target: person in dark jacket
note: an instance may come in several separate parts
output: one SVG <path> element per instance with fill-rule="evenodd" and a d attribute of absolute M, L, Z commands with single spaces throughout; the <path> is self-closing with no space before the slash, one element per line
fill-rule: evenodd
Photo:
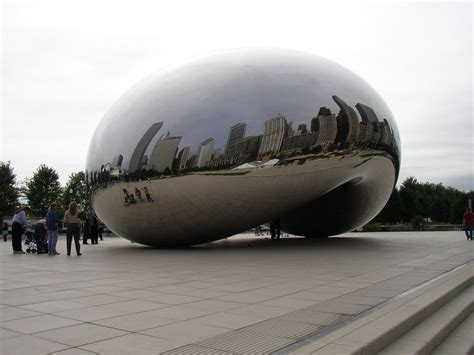
<path fill-rule="evenodd" d="M 37 248 L 37 252 L 38 254 L 42 254 L 48 252 L 48 242 L 46 226 L 46 220 L 42 219 L 35 224 L 34 231 L 34 237 Z"/>
<path fill-rule="evenodd" d="M 90 213 L 88 212 L 87 211 L 85 221 L 83 227 L 83 244 L 88 244 L 87 240 L 90 238 L 90 230 L 89 219 Z"/>
<path fill-rule="evenodd" d="M 89 227 L 90 231 L 91 243 L 94 244 L 98 244 L 98 221 L 96 217 L 94 212 L 91 212 L 89 217 L 88 220 Z"/>

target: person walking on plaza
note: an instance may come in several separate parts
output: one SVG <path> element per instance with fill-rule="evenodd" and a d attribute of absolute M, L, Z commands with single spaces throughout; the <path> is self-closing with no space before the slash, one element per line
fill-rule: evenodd
<path fill-rule="evenodd" d="M 9 229 L 8 224 L 9 223 L 5 222 L 2 229 L 2 233 L 4 241 L 5 242 L 7 242 L 8 235 Z"/>
<path fill-rule="evenodd" d="M 57 242 L 59 233 L 59 229 L 58 228 L 60 219 L 58 214 L 56 210 L 57 208 L 57 202 L 52 202 L 49 210 L 46 215 L 46 224 L 48 236 L 48 255 L 61 255 L 57 252 L 56 247 Z"/>
<path fill-rule="evenodd" d="M 469 207 L 467 209 L 463 216 L 464 229 L 467 240 L 473 240 L 474 219 L 474 214 Z"/>
<path fill-rule="evenodd" d="M 24 232 L 24 228 L 27 223 L 27 216 L 26 212 L 30 210 L 27 206 L 17 212 L 14 216 L 12 220 L 12 246 L 14 254 L 26 254 L 22 249 L 21 240 Z"/>
<path fill-rule="evenodd" d="M 67 209 L 64 216 L 64 221 L 67 225 L 66 244 L 67 242 L 67 255 L 70 256 L 71 250 L 72 238 L 74 237 L 76 252 L 78 256 L 82 255 L 80 252 L 80 230 L 81 230 L 80 226 L 81 222 L 79 218 L 79 212 L 77 204 L 74 200 L 69 205 L 68 211 Z"/>
<path fill-rule="evenodd" d="M 154 201 L 151 196 L 151 194 L 146 186 L 144 186 L 143 189 L 144 191 L 148 202 L 154 202 Z"/>

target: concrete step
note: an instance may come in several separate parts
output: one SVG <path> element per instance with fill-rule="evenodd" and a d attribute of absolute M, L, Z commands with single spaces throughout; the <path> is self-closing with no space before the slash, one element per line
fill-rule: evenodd
<path fill-rule="evenodd" d="M 473 354 L 474 350 L 474 342 L 473 338 L 474 330 L 474 313 L 471 312 L 469 316 L 464 319 L 461 324 L 458 325 L 439 346 L 435 348 L 431 355 L 461 354 Z"/>
<path fill-rule="evenodd" d="M 440 344 L 444 341 L 447 337 L 472 311 L 474 300 L 474 286 L 470 286 L 453 299 L 448 302 L 404 334 L 379 352 L 380 355 L 397 355 L 401 353 L 408 354 L 429 354 Z"/>
<path fill-rule="evenodd" d="M 409 334 L 411 329 L 415 330 L 417 326 L 439 311 L 443 310 L 438 317 L 447 317 L 443 320 L 439 320 L 439 327 L 432 323 L 425 323 L 426 328 L 431 324 L 432 328 L 429 332 L 425 329 L 424 342 L 418 340 L 420 349 L 428 349 L 433 350 L 466 316 L 472 309 L 473 292 L 472 285 L 474 279 L 473 266 L 472 262 L 465 266 L 393 299 L 379 308 L 371 311 L 352 322 L 308 344 L 292 350 L 293 354 L 375 354 L 387 348 L 399 338 Z M 417 352 L 399 348 L 396 353 L 410 354 Z M 424 333 L 418 329 L 419 334 Z M 449 315 L 450 311 L 454 315 Z M 432 329 L 433 334 L 429 334 Z"/>

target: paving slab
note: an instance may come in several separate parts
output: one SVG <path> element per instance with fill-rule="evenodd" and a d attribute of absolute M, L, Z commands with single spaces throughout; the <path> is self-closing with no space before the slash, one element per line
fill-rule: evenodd
<path fill-rule="evenodd" d="M 127 334 L 126 332 L 110 328 L 87 323 L 77 325 L 36 333 L 35 336 L 41 338 L 49 340 L 74 347 L 121 336 Z"/>
<path fill-rule="evenodd" d="M 151 354 L 155 355 L 180 346 L 183 343 L 135 333 L 94 343 L 82 346 L 81 349 L 105 355 L 110 355 L 135 354 L 146 355 Z"/>
<path fill-rule="evenodd" d="M 55 257 L 44 255 L 13 255 L 10 243 L 0 243 L 0 338 L 2 354 L 61 353 L 66 354 L 95 352 L 104 354 L 174 352 L 226 353 L 240 351 L 272 351 L 347 320 L 429 280 L 472 260 L 474 244 L 466 241 L 462 232 L 352 233 L 324 240 L 309 240 L 302 238 L 285 238 L 275 241 L 247 234 L 241 234 L 223 241 L 182 249 L 155 249 L 130 242 L 117 237 L 107 237 L 98 245 L 83 245 L 81 257 L 66 257 L 64 236 L 60 236 L 58 247 L 62 255 Z M 66 344 L 60 344 L 59 334 L 69 328 L 87 329 L 83 322 L 101 330 L 97 338 L 89 339 L 80 331 Z M 341 350 L 349 344 L 334 345 L 327 352 Z M 109 334 L 121 334 L 112 339 L 106 339 Z"/>

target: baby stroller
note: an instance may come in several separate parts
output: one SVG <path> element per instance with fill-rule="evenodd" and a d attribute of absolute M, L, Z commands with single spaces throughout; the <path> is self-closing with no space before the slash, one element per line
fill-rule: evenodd
<path fill-rule="evenodd" d="M 35 242 L 33 241 L 31 241 L 31 242 L 27 244 L 26 248 L 26 252 L 29 253 L 33 253 L 33 254 L 37 252 L 37 247 Z"/>

